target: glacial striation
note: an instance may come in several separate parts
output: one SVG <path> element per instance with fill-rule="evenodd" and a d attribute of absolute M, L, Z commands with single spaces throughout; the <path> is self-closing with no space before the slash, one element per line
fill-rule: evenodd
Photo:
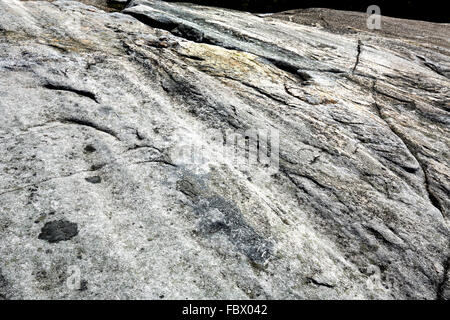
<path fill-rule="evenodd" d="M 150 0 L 133 0 L 120 12 L 101 1 L 34 1 L 0 0 L 0 206 L 0 299 L 450 299 L 450 214 L 450 41 L 450 25 L 383 17 L 381 30 L 367 30 L 365 14 L 319 9 L 298 10 L 261 15 L 218 8 Z M 268 163 L 258 156 L 251 161 L 246 145 L 230 147 L 225 143 L 230 133 L 246 137 L 247 132 L 271 132 L 277 140 L 256 146 L 266 154 L 277 155 L 276 163 Z"/>

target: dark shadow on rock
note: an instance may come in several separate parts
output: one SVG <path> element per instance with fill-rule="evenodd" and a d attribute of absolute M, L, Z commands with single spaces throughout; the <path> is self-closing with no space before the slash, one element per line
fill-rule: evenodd
<path fill-rule="evenodd" d="M 78 235 L 78 228 L 77 224 L 64 220 L 57 220 L 59 221 L 54 221 L 46 223 L 42 229 L 38 237 L 40 240 L 44 240 L 50 243 L 57 243 L 61 241 L 65 241 L 69 240 Z"/>

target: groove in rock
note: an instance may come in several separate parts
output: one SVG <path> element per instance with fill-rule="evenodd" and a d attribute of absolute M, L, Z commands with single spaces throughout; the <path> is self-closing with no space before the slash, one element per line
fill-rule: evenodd
<path fill-rule="evenodd" d="M 358 40 L 357 51 L 356 59 L 355 64 L 352 70 L 352 74 L 354 74 L 358 66 L 360 61 L 360 57 L 362 50 L 362 45 L 363 45 L 361 40 Z"/>
<path fill-rule="evenodd" d="M 318 286 L 323 286 L 329 288 L 333 288 L 336 286 L 326 283 L 320 282 L 311 277 L 308 277 L 307 279 L 308 283 L 311 283 Z"/>
<path fill-rule="evenodd" d="M 107 134 L 113 137 L 117 140 L 120 140 L 116 133 L 112 130 L 99 125 L 92 122 L 91 121 L 77 118 L 67 118 L 59 120 L 62 123 L 69 123 L 88 127 L 92 128 L 96 130 Z"/>
<path fill-rule="evenodd" d="M 302 71 L 297 67 L 294 65 L 282 60 L 270 58 L 266 58 L 261 56 L 261 58 L 264 58 L 270 62 L 279 69 L 291 74 L 300 79 L 303 84 L 308 84 L 312 79 L 312 77 L 307 73 Z"/>
<path fill-rule="evenodd" d="M 416 57 L 418 58 L 422 61 L 425 66 L 437 74 L 444 77 L 449 78 L 449 76 L 445 74 L 434 64 L 428 61 L 423 57 L 419 56 Z"/>
<path fill-rule="evenodd" d="M 413 101 L 404 100 L 387 94 L 381 91 L 376 88 L 376 81 L 373 82 L 372 90 L 375 95 L 374 97 L 375 103 L 379 116 L 386 124 L 390 129 L 392 133 L 396 135 L 403 143 L 409 152 L 415 159 L 424 175 L 424 185 L 427 192 L 430 202 L 440 213 L 445 218 L 442 207 L 437 197 L 433 193 L 430 187 L 429 179 L 428 175 L 426 171 L 427 164 L 420 160 L 416 151 L 416 147 L 412 145 L 407 140 L 398 130 L 387 121 L 386 117 L 382 115 L 381 109 L 379 105 L 376 101 L 376 94 L 380 94 L 403 103 L 414 104 Z"/>
<path fill-rule="evenodd" d="M 51 83 L 48 83 L 44 84 L 44 87 L 50 90 L 63 91 L 71 92 L 81 96 L 86 97 L 96 102 L 97 103 L 99 103 L 97 98 L 94 93 L 85 90 L 81 90 L 73 88 L 68 86 L 62 85 L 56 85 Z"/>

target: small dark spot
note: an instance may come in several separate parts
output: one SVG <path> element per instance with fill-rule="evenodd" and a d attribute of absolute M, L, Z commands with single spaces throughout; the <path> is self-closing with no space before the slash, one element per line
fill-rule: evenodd
<path fill-rule="evenodd" d="M 97 176 L 92 176 L 94 177 L 89 177 L 85 178 L 86 181 L 90 183 L 96 184 L 101 183 L 102 179 L 101 181 L 101 177 Z"/>
<path fill-rule="evenodd" d="M 106 165 L 104 164 L 95 164 L 91 166 L 90 171 L 96 171 L 101 169 Z"/>
<path fill-rule="evenodd" d="M 136 130 L 136 135 L 137 139 L 143 141 L 141 140 L 145 140 L 145 137 L 144 136 L 140 134 L 138 130 Z"/>
<path fill-rule="evenodd" d="M 80 288 L 79 291 L 85 291 L 89 288 L 87 287 L 88 281 L 84 280 L 82 280 L 80 284 Z"/>
<path fill-rule="evenodd" d="M 57 220 L 59 221 L 54 221 L 46 223 L 42 229 L 40 235 L 39 233 L 38 239 L 47 241 L 50 243 L 56 243 L 61 241 L 65 241 L 69 240 L 74 237 L 78 234 L 78 228 L 77 224 L 64 220 Z"/>
<path fill-rule="evenodd" d="M 83 250 L 79 248 L 77 250 L 77 259 L 81 260 L 83 257 Z"/>
<path fill-rule="evenodd" d="M 96 148 L 92 145 L 88 144 L 90 145 L 87 145 L 84 149 L 85 152 L 88 153 L 92 153 L 96 151 Z"/>
<path fill-rule="evenodd" d="M 162 299 L 166 296 L 163 295 L 160 295 L 159 298 Z"/>

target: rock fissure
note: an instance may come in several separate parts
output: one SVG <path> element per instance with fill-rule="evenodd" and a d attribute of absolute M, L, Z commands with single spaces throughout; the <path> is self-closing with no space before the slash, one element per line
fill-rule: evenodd
<path fill-rule="evenodd" d="M 110 136 L 119 141 L 121 140 L 117 134 L 113 130 L 101 125 L 97 124 L 92 121 L 80 118 L 72 117 L 67 117 L 69 118 L 64 118 L 59 120 L 59 122 L 68 124 L 72 124 L 91 128 L 95 130 L 106 134 Z"/>
<path fill-rule="evenodd" d="M 311 283 L 317 286 L 322 286 L 328 288 L 335 288 L 335 285 L 330 284 L 323 282 L 318 281 L 315 279 L 311 277 L 306 278 L 307 280 L 307 282 Z"/>
<path fill-rule="evenodd" d="M 47 89 L 58 91 L 63 91 L 72 92 L 78 95 L 89 98 L 97 103 L 99 103 L 99 102 L 95 94 L 91 92 L 84 90 L 76 89 L 69 86 L 60 85 L 56 85 L 51 83 L 48 83 L 43 86 Z"/>
<path fill-rule="evenodd" d="M 362 48 L 363 44 L 361 40 L 358 40 L 357 46 L 356 50 L 357 52 L 355 60 L 355 63 L 352 70 L 352 74 L 354 74 L 360 62 L 360 57 L 362 52 Z"/>
<path fill-rule="evenodd" d="M 388 118 L 385 117 L 379 104 L 376 102 L 377 100 L 376 95 L 375 98 L 375 106 L 378 111 L 380 117 L 390 129 L 392 133 L 396 135 L 403 143 L 412 157 L 413 157 L 420 167 L 420 169 L 424 176 L 424 187 L 428 194 L 429 201 L 440 213 L 445 220 L 445 216 L 443 212 L 443 209 L 438 199 L 434 194 L 431 189 L 427 171 L 426 170 L 427 163 L 421 160 L 416 151 L 417 147 L 411 145 L 406 137 L 402 134 L 393 126 L 389 123 Z M 402 99 L 385 93 L 381 91 L 376 89 L 376 82 L 374 82 L 372 87 L 375 94 L 380 94 L 392 99 L 405 103 L 410 104 L 414 104 L 414 102 Z M 417 170 L 409 168 L 399 164 L 399 166 L 405 170 L 410 173 L 416 173 Z"/>

